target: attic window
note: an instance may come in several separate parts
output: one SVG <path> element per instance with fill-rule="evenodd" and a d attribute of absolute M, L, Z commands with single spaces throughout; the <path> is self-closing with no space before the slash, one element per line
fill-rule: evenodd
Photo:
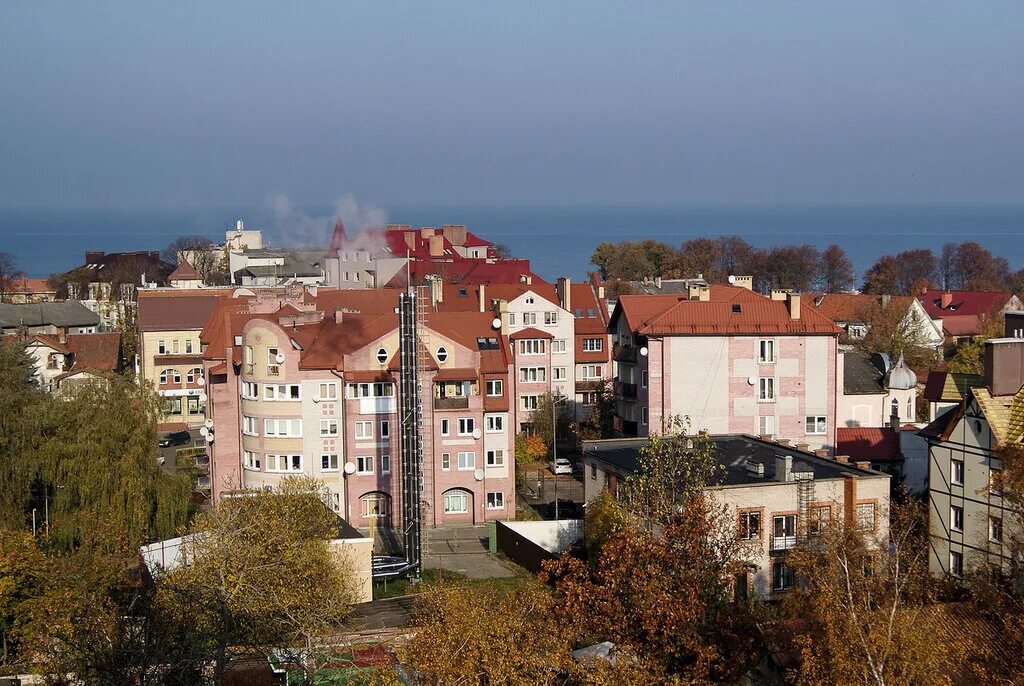
<path fill-rule="evenodd" d="M 584 316 L 583 311 L 581 308 L 576 308 L 575 311 L 575 316 L 581 318 Z"/>
<path fill-rule="evenodd" d="M 498 350 L 499 346 L 497 338 L 491 337 L 486 338 L 482 337 L 477 339 L 478 349 L 481 350 Z"/>
<path fill-rule="evenodd" d="M 447 360 L 448 356 L 448 352 L 444 346 L 442 346 L 437 349 L 436 356 L 437 362 L 443 363 Z"/>
<path fill-rule="evenodd" d="M 528 296 L 525 300 L 526 304 L 534 304 L 535 301 L 533 296 Z"/>
<path fill-rule="evenodd" d="M 741 304 L 737 303 L 733 303 L 735 304 L 732 304 L 731 311 L 734 313 L 740 313 L 741 311 Z"/>
<path fill-rule="evenodd" d="M 376 358 L 381 365 L 386 364 L 388 359 L 388 354 L 385 348 L 381 347 L 377 352 Z"/>
<path fill-rule="evenodd" d="M 596 314 L 594 310 L 589 308 L 588 308 L 587 312 L 588 314 L 588 318 L 595 318 Z"/>
<path fill-rule="evenodd" d="M 466 288 L 459 288 L 458 291 L 459 296 L 464 297 L 468 295 L 468 292 Z"/>

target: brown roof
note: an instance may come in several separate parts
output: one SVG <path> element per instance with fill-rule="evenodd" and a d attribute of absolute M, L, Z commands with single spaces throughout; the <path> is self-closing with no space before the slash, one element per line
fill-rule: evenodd
<path fill-rule="evenodd" d="M 587 334 L 602 334 L 607 332 L 608 317 L 606 303 L 598 301 L 592 286 L 588 284 L 571 284 L 570 289 L 570 306 L 574 319 L 574 330 L 576 335 Z M 592 311 L 595 316 L 589 316 Z"/>
<path fill-rule="evenodd" d="M 837 427 L 836 432 L 836 454 L 847 455 L 856 460 L 868 460 L 874 462 L 901 462 L 905 459 L 901 452 L 899 432 L 889 427 Z"/>
<path fill-rule="evenodd" d="M 36 341 L 51 348 L 56 351 L 63 354 L 70 354 L 71 352 L 69 348 L 59 340 L 58 336 L 47 334 L 38 334 L 30 337 L 26 343 L 30 343 Z M 12 334 L 4 337 L 10 339 L 15 340 L 18 338 Z"/>
<path fill-rule="evenodd" d="M 840 293 L 827 293 L 825 294 L 807 294 L 807 302 L 813 305 L 818 312 L 834 322 L 865 322 L 873 308 L 881 306 L 883 296 L 879 295 Z M 890 301 L 890 305 L 905 310 L 909 308 L 913 300 L 912 296 L 893 296 Z"/>
<path fill-rule="evenodd" d="M 140 331 L 160 331 L 203 330 L 212 313 L 222 299 L 229 299 L 231 291 L 218 289 L 207 293 L 191 289 L 177 295 L 168 291 L 149 294 L 142 290 L 138 299 L 138 323 Z"/>
<path fill-rule="evenodd" d="M 529 291 L 557 305 L 559 301 L 554 285 L 536 282 L 530 285 L 522 284 L 484 284 L 485 309 L 490 309 L 490 303 L 494 300 L 513 301 Z M 443 284 L 442 301 L 435 306 L 434 310 L 440 312 L 454 312 L 479 311 L 479 292 L 480 286 L 476 284 Z"/>
<path fill-rule="evenodd" d="M 393 312 L 398 305 L 398 297 L 402 289 L 350 289 L 346 290 L 318 288 L 315 299 L 316 307 L 330 317 L 336 309 L 350 309 L 366 314 L 384 314 Z"/>
<path fill-rule="evenodd" d="M 552 339 L 555 337 L 549 332 L 544 331 L 531 327 L 526 328 L 508 335 L 511 340 L 526 339 Z"/>
<path fill-rule="evenodd" d="M 169 275 L 168 281 L 183 280 L 201 280 L 202 278 L 196 269 L 186 260 L 182 259 L 176 269 Z"/>
<path fill-rule="evenodd" d="M 479 372 L 471 368 L 441 368 L 436 373 L 434 379 L 440 381 L 459 381 L 474 380 L 479 377 Z"/>
<path fill-rule="evenodd" d="M 333 318 L 325 318 L 318 326 L 317 336 L 304 351 L 299 364 L 300 368 L 312 369 L 325 368 L 340 370 L 344 368 L 343 356 L 355 352 L 397 328 L 398 316 L 393 314 L 346 314 L 340 323 L 336 323 Z M 271 319 L 271 315 L 261 315 L 261 318 Z"/>
<path fill-rule="evenodd" d="M 34 278 L 21 277 L 11 280 L 9 288 L 11 293 L 24 293 L 28 294 L 39 293 L 56 293 L 56 289 L 50 285 L 47 279 L 41 278 Z"/>
<path fill-rule="evenodd" d="M 616 313 L 620 311 L 625 315 L 631 329 L 645 335 L 690 335 L 769 334 L 837 335 L 842 332 L 827 318 L 801 300 L 800 315 L 798 319 L 791 318 L 786 301 L 773 300 L 740 287 L 712 285 L 710 289 L 710 299 L 706 301 L 693 300 L 677 295 L 624 295 L 619 298 Z"/>
<path fill-rule="evenodd" d="M 121 332 L 112 333 L 84 334 L 68 335 L 66 344 L 74 356 L 71 374 L 87 369 L 106 371 L 115 371 L 120 368 L 121 348 Z"/>

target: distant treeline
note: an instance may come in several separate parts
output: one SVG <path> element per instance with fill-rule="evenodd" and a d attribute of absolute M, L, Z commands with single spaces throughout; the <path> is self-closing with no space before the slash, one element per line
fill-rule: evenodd
<path fill-rule="evenodd" d="M 994 290 L 1018 293 L 1024 288 L 1024 268 L 1013 271 L 1005 258 L 996 256 L 976 242 L 946 243 L 938 256 L 929 249 L 916 249 L 880 257 L 864 275 L 863 283 L 857 285 L 852 263 L 839 245 L 832 245 L 822 251 L 809 244 L 756 248 L 737 235 L 724 235 L 717 238 L 698 238 L 686 241 L 677 249 L 663 242 L 652 240 L 600 243 L 590 258 L 603 278 L 614 281 L 635 281 L 651 277 L 674 278 L 693 278 L 700 275 L 711 283 L 725 283 L 729 275 L 752 275 L 756 291 L 766 292 L 776 287 L 799 291 L 844 292 L 859 287 L 865 293 L 910 295 L 929 287 L 957 290 Z"/>

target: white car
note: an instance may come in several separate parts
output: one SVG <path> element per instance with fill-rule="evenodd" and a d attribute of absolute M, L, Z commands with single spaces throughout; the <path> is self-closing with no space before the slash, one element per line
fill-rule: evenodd
<path fill-rule="evenodd" d="M 557 475 L 562 474 L 572 474 L 573 471 L 572 466 L 568 459 L 562 458 L 558 458 L 550 464 L 550 468 L 553 474 Z"/>

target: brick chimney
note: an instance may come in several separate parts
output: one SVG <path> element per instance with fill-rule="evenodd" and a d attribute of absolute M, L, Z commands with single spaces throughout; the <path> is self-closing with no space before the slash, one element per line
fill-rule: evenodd
<path fill-rule="evenodd" d="M 785 289 L 771 289 L 770 294 L 770 299 L 773 301 L 785 301 L 787 295 L 789 291 Z"/>
<path fill-rule="evenodd" d="M 801 315 L 800 293 L 787 293 L 786 303 L 791 319 L 795 320 L 799 320 Z"/>
<path fill-rule="evenodd" d="M 486 312 L 487 310 L 486 304 L 485 287 L 484 283 L 478 286 L 478 307 L 480 312 Z"/>
<path fill-rule="evenodd" d="M 435 307 L 439 304 L 443 302 L 443 280 L 438 275 L 434 275 L 429 279 L 430 283 L 431 305 Z"/>
<path fill-rule="evenodd" d="M 428 241 L 429 251 L 430 257 L 441 257 L 444 253 L 444 235 L 430 235 Z"/>
<path fill-rule="evenodd" d="M 732 285 L 753 291 L 753 277 L 749 275 L 734 275 L 731 280 Z"/>
<path fill-rule="evenodd" d="M 442 233 L 452 245 L 458 246 L 462 246 L 465 244 L 467 237 L 467 231 L 465 225 L 442 225 Z"/>
<path fill-rule="evenodd" d="M 571 281 L 569 277 L 563 276 L 557 279 L 556 284 L 556 290 L 560 306 L 571 313 L 572 312 L 571 303 Z"/>
<path fill-rule="evenodd" d="M 501 324 L 501 335 L 506 338 L 509 334 L 508 309 L 508 303 L 504 300 L 498 300 L 496 307 L 496 312 Z"/>
<path fill-rule="evenodd" d="M 983 366 L 984 382 L 985 386 L 993 396 L 1004 396 L 1016 394 L 1024 384 L 1024 339 L 1008 338 L 986 340 L 984 346 Z"/>
<path fill-rule="evenodd" d="M 952 302 L 952 295 L 950 291 L 946 291 L 941 294 L 940 305 L 942 309 L 948 309 Z"/>
<path fill-rule="evenodd" d="M 788 455 L 775 457 L 775 480 L 781 482 L 787 482 L 792 480 L 792 456 Z"/>

